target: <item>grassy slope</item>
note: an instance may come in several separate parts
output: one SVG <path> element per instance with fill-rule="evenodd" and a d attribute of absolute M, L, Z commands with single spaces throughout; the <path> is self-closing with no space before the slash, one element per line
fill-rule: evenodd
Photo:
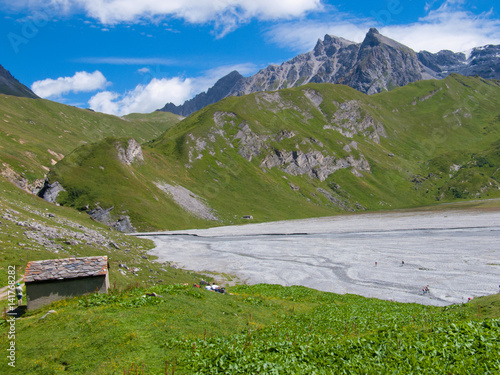
<path fill-rule="evenodd" d="M 108 295 L 97 295 L 58 302 L 28 314 L 16 322 L 17 372 L 42 374 L 115 374 L 119 373 L 142 374 L 174 374 L 193 374 L 271 374 L 356 373 L 494 373 L 500 370 L 498 359 L 500 324 L 500 295 L 480 298 L 467 304 L 441 308 L 376 300 L 349 295 L 341 296 L 300 287 L 287 287 L 264 285 L 232 287 L 228 296 L 177 284 L 173 285 L 115 291 Z M 145 293 L 156 291 L 164 298 L 144 297 Z M 50 308 L 58 312 L 39 320 Z M 2 335 L 1 345 L 8 345 Z"/>
<path fill-rule="evenodd" d="M 179 121 L 178 117 L 169 113 L 156 114 L 134 114 L 121 118 L 40 99 L 31 99 L 0 95 L 0 161 L 9 165 L 14 170 L 30 180 L 41 178 L 53 164 L 61 158 L 57 154 L 66 155 L 79 145 L 89 142 L 95 142 L 107 136 L 126 137 L 133 137 L 140 143 L 148 141 L 156 137 Z"/>
<path fill-rule="evenodd" d="M 453 75 L 444 80 L 420 82 L 385 93 L 369 97 L 345 86 L 318 84 L 280 91 L 280 103 L 267 99 L 260 93 L 238 98 L 228 98 L 197 112 L 144 147 L 145 163 L 127 167 L 119 163 L 110 146 L 113 141 L 83 147 L 55 166 L 50 176 L 51 181 L 59 180 L 68 189 L 78 190 L 84 187 L 84 192 L 65 202 L 78 208 L 98 202 L 127 211 L 138 230 L 175 229 L 215 224 L 194 218 L 182 210 L 151 183 L 161 181 L 182 185 L 204 199 L 219 214 L 220 224 L 242 223 L 242 215 L 253 215 L 255 222 L 336 214 L 347 210 L 406 208 L 456 200 L 499 197 L 500 157 L 499 82 Z M 264 169 L 260 167 L 262 160 L 275 151 L 294 151 L 298 149 L 304 152 L 317 151 L 340 158 L 350 155 L 357 159 L 363 155 L 370 163 L 372 173 L 364 172 L 362 177 L 355 176 L 350 169 L 340 169 L 323 182 L 305 175 L 293 177 L 278 168 Z M 351 138 L 324 127 L 339 108 L 338 103 L 354 101 L 360 103 L 361 118 L 367 113 L 383 125 L 387 136 L 378 144 L 361 134 L 356 134 Z M 245 123 L 255 135 L 266 138 L 262 143 L 267 146 L 249 162 L 237 152 L 242 142 L 234 138 Z M 304 95 L 305 90 L 314 90 L 324 98 L 318 109 Z M 343 203 L 343 207 L 329 201 L 317 188 L 324 189 Z M 218 127 L 213 120 L 216 112 L 226 112 L 224 125 Z M 348 152 L 343 148 L 354 139 L 359 147 Z M 278 140 L 278 135 L 283 131 L 293 132 L 295 136 Z M 96 168 L 107 162 L 106 173 L 102 173 Z M 107 157 L 97 157 L 100 152 Z"/>

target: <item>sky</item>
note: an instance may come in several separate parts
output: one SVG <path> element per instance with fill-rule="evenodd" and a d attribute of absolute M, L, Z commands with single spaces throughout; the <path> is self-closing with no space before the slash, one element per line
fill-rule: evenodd
<path fill-rule="evenodd" d="M 149 113 L 171 102 L 178 105 L 211 87 L 218 79 L 235 69 L 247 77 L 271 64 L 279 64 L 312 49 L 318 40 L 329 34 L 361 43 L 370 27 L 376 27 L 382 34 L 419 51 L 437 52 L 444 49 L 460 52 L 488 44 L 500 44 L 500 6 L 489 0 L 360 0 L 356 1 L 338 0 L 116 0 L 0 0 L 0 64 L 41 97 L 62 103 L 120 116 L 134 112 Z"/>

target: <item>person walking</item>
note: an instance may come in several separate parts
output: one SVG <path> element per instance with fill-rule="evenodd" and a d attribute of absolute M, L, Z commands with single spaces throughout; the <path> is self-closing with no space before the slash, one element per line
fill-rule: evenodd
<path fill-rule="evenodd" d="M 17 298 L 18 306 L 20 306 L 22 304 L 23 292 L 22 288 L 20 284 L 21 283 L 17 283 L 15 290 Z"/>

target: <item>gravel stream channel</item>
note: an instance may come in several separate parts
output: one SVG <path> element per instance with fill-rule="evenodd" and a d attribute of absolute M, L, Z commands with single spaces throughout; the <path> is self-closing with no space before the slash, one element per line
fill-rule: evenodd
<path fill-rule="evenodd" d="M 445 211 L 423 211 L 373 213 L 213 228 L 151 233 L 136 233 L 135 235 L 152 239 L 157 246 L 148 253 L 157 256 L 159 262 L 171 262 L 182 268 L 200 272 L 224 273 L 234 275 L 241 281 L 249 284 L 264 283 L 303 286 L 341 294 L 348 293 L 388 300 L 441 306 L 465 302 L 470 298 L 499 292 L 500 276 L 500 211 L 449 210 Z M 428 285 L 430 293 L 423 294 L 422 289 Z"/>

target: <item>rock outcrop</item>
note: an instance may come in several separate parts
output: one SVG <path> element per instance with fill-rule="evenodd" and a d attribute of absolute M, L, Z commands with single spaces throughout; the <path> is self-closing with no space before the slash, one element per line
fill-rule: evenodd
<path fill-rule="evenodd" d="M 354 140 L 343 146 L 342 150 L 347 154 L 340 157 L 333 152 L 326 151 L 323 143 L 313 138 L 304 138 L 293 131 L 283 129 L 276 133 L 254 131 L 249 123 L 231 112 L 222 112 L 216 111 L 213 115 L 214 125 L 205 136 L 199 137 L 187 133 L 186 142 L 189 163 L 185 166 L 190 169 L 196 161 L 201 159 L 208 154 L 214 156 L 218 148 L 222 153 L 226 149 L 234 148 L 238 154 L 250 162 L 256 161 L 262 170 L 268 170 L 274 168 L 280 168 L 286 174 L 294 176 L 305 175 L 323 182 L 332 174 L 341 169 L 350 169 L 353 174 L 359 177 L 364 177 L 363 173 L 370 173 L 370 164 L 361 153 L 357 151 L 357 144 Z M 386 133 L 382 124 L 375 120 L 361 102 L 354 100 L 349 100 L 342 103 L 332 102 L 338 109 L 332 114 L 327 116 L 323 113 L 325 124 L 322 128 L 328 131 L 336 131 L 348 138 L 352 138 L 358 134 L 380 144 L 380 137 L 386 137 Z M 298 107 L 294 102 L 283 97 L 279 92 L 269 93 L 265 92 L 255 96 L 255 100 L 262 110 L 269 111 L 277 114 L 288 109 L 294 111 L 305 118 L 312 118 L 311 114 Z M 303 91 L 304 100 L 309 99 L 317 109 L 323 101 L 322 95 L 317 91 L 308 89 Z M 221 162 L 215 161 L 219 167 L 224 166 Z"/>
<path fill-rule="evenodd" d="M 129 216 L 125 215 L 121 215 L 117 218 L 113 218 L 111 213 L 115 207 L 111 207 L 106 209 L 102 208 L 97 204 L 96 207 L 87 213 L 95 220 L 109 226 L 114 229 L 118 231 L 128 233 L 137 231 L 132 224 Z"/>
<path fill-rule="evenodd" d="M 144 160 L 141 145 L 134 139 L 129 139 L 127 148 L 125 150 L 122 146 L 121 143 L 117 142 L 116 145 L 119 160 L 124 164 L 131 165 L 135 162 L 143 162 Z"/>
<path fill-rule="evenodd" d="M 38 194 L 40 197 L 47 201 L 51 203 L 55 203 L 58 195 L 60 192 L 65 191 L 65 190 L 60 183 L 56 181 L 57 182 L 50 183 L 46 180 L 43 188 Z"/>
<path fill-rule="evenodd" d="M 355 100 L 351 100 L 343 103 L 334 103 L 339 109 L 334 113 L 330 124 L 324 125 L 323 129 L 330 129 L 335 130 L 347 137 L 351 138 L 356 134 L 360 134 L 369 137 L 377 143 L 380 143 L 380 137 L 386 137 L 386 133 L 382 124 L 374 120 L 372 116 L 371 116 L 362 109 L 359 102 Z"/>
<path fill-rule="evenodd" d="M 369 172 L 370 166 L 367 160 L 362 156 L 356 160 L 352 155 L 345 158 L 337 158 L 332 155 L 325 155 L 319 151 L 312 151 L 305 153 L 302 151 L 277 151 L 265 157 L 261 164 L 261 168 L 270 169 L 276 167 L 280 168 L 286 173 L 294 176 L 301 175 L 307 175 L 312 178 L 316 178 L 324 182 L 329 176 L 338 170 L 352 167 L 355 175 L 362 175 L 360 171 Z"/>

